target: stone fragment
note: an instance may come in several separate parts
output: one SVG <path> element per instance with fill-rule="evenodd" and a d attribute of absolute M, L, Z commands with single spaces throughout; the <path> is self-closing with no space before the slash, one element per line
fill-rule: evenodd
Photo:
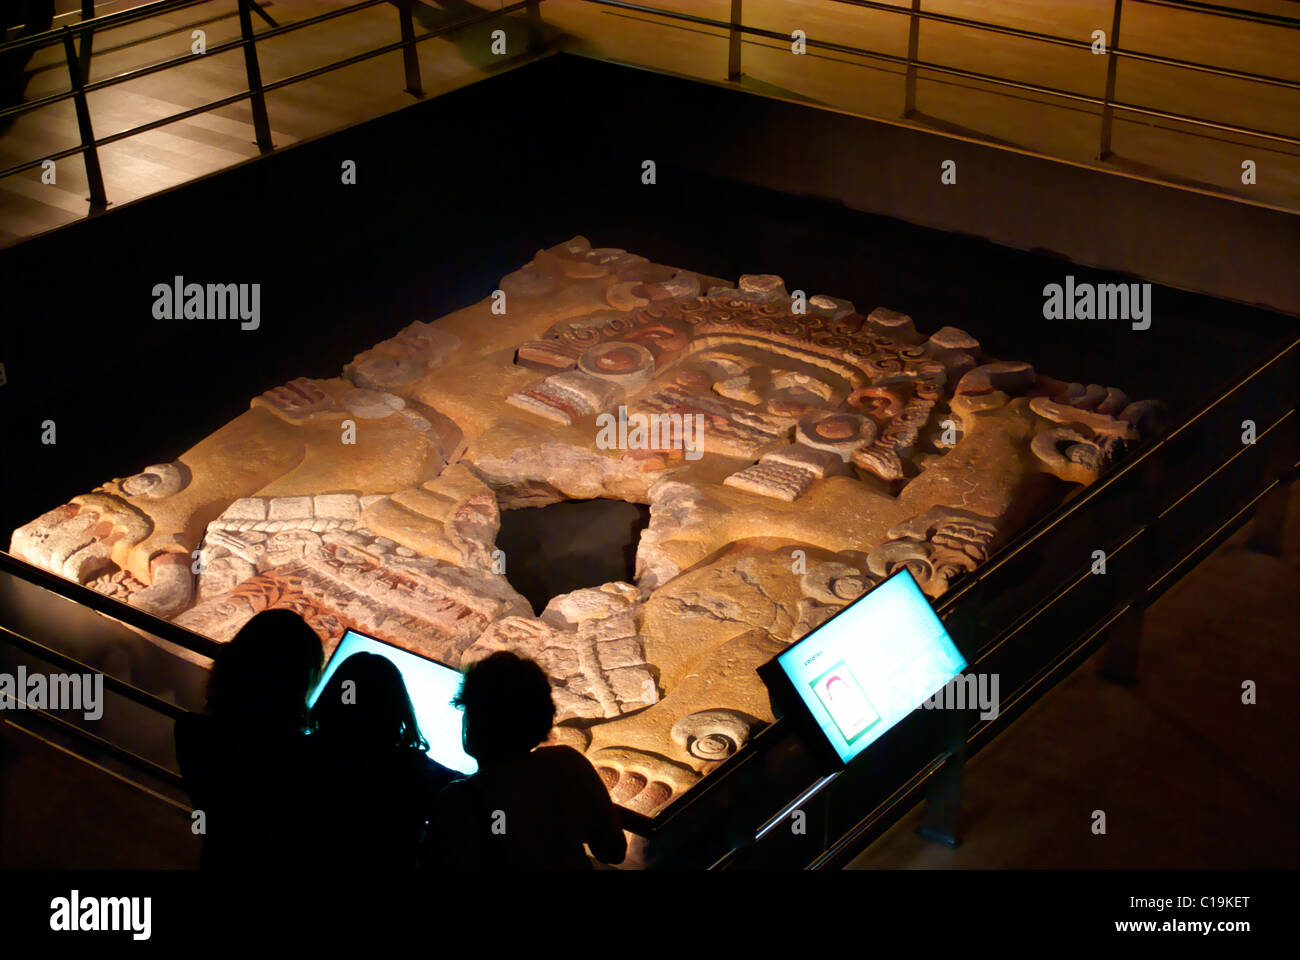
<path fill-rule="evenodd" d="M 737 711 L 722 709 L 712 709 L 693 713 L 679 720 L 670 730 L 671 739 L 693 756 L 708 761 L 721 761 L 735 754 L 749 739 L 752 722 Z"/>
<path fill-rule="evenodd" d="M 576 591 L 553 599 L 540 619 L 509 617 L 494 624 L 463 654 L 462 663 L 468 665 L 498 650 L 510 650 L 535 660 L 546 669 L 553 685 L 558 722 L 579 718 L 610 718 L 648 706 L 658 701 L 658 692 L 636 633 L 635 611 L 640 602 L 638 590 L 628 584 L 610 584 L 605 587 Z"/>
<path fill-rule="evenodd" d="M 1059 424 L 1075 424 L 1085 426 L 1095 434 L 1122 440 L 1137 439 L 1137 432 L 1131 423 L 1125 420 L 1053 402 L 1044 397 L 1035 397 L 1030 400 L 1030 409 L 1040 417 Z"/>
<path fill-rule="evenodd" d="M 868 323 L 885 332 L 890 336 L 902 339 L 915 338 L 916 332 L 911 316 L 883 307 L 876 307 L 866 318 Z"/>
<path fill-rule="evenodd" d="M 331 494 L 327 495 L 318 495 L 313 498 L 313 516 L 323 520 L 335 519 L 340 520 L 354 521 L 359 519 L 361 510 L 359 498 L 350 494 Z"/>
<path fill-rule="evenodd" d="M 1106 389 L 1106 396 L 1096 408 L 1096 412 L 1110 416 L 1119 416 L 1129 404 L 1129 399 L 1123 391 L 1115 387 L 1111 387 Z"/>
<path fill-rule="evenodd" d="M 1143 437 L 1157 435 L 1163 431 L 1166 423 L 1167 411 L 1165 404 L 1157 400 L 1145 400 L 1128 404 L 1118 416 L 1121 420 L 1129 424 Z"/>
<path fill-rule="evenodd" d="M 987 393 L 998 391 L 1014 395 L 1032 388 L 1036 380 L 1036 375 L 1032 365 L 1022 362 L 992 362 L 977 367 L 964 374 L 955 388 L 958 395 Z"/>
<path fill-rule="evenodd" d="M 284 497 L 271 499 L 268 506 L 268 520 L 275 521 L 298 520 L 313 517 L 313 498 L 308 496 L 300 497 Z"/>
<path fill-rule="evenodd" d="M 655 361 L 653 354 L 645 347 L 639 344 L 625 341 L 607 341 L 587 349 L 578 359 L 578 369 L 585 375 L 614 384 L 622 390 L 631 390 L 647 382 L 654 373 Z M 598 395 L 592 402 L 603 402 Z"/>
<path fill-rule="evenodd" d="M 222 519 L 232 521 L 263 521 L 267 519 L 267 500 L 260 498 L 242 498 L 230 504 L 221 514 Z"/>
<path fill-rule="evenodd" d="M 787 501 L 793 501 L 803 494 L 817 477 L 812 469 L 769 461 L 762 461 L 727 477 L 724 484 L 752 493 Z"/>
<path fill-rule="evenodd" d="M 634 281 L 627 281 L 611 285 L 606 291 L 606 299 L 610 306 L 619 311 L 629 311 L 649 305 L 650 300 L 646 297 L 639 295 L 636 291 L 640 288 L 640 284 Z"/>
<path fill-rule="evenodd" d="M 824 562 L 812 565 L 800 579 L 800 587 L 805 595 L 821 604 L 842 605 L 859 597 L 874 581 L 856 568 L 848 564 L 837 562 Z"/>
<path fill-rule="evenodd" d="M 792 446 L 773 451 L 764 455 L 761 462 L 779 464 L 812 472 L 815 477 L 820 478 L 830 475 L 843 473 L 844 461 L 840 455 L 833 451 L 815 448 L 798 442 Z"/>
<path fill-rule="evenodd" d="M 796 432 L 796 438 L 803 446 L 836 454 L 847 464 L 854 450 L 874 442 L 878 429 L 873 421 L 859 414 L 821 411 L 805 416 L 799 423 Z"/>
<path fill-rule="evenodd" d="M 739 278 L 738 287 L 740 293 L 743 298 L 765 303 L 769 303 L 784 300 L 788 301 L 789 296 L 785 289 L 783 278 L 776 275 L 765 274 L 761 275 L 743 275 Z"/>
<path fill-rule="evenodd" d="M 297 378 L 284 385 L 267 391 L 252 401 L 252 406 L 268 408 L 281 417 L 292 422 L 300 422 L 310 420 L 321 414 L 334 410 L 336 406 L 332 396 L 321 387 L 318 381 L 306 378 Z"/>
<path fill-rule="evenodd" d="M 969 334 L 964 331 L 952 326 L 944 326 L 929 337 L 929 344 L 942 350 L 950 350 L 973 351 L 979 349 L 979 342 Z"/>
<path fill-rule="evenodd" d="M 826 316 L 830 319 L 837 320 L 855 313 L 853 302 L 821 294 L 812 296 L 808 300 L 809 311 L 815 313 Z"/>
<path fill-rule="evenodd" d="M 150 565 L 151 585 L 131 595 L 128 601 L 130 605 L 164 619 L 171 619 L 189 607 L 194 596 L 195 583 L 191 568 L 191 559 L 187 554 L 169 553 L 155 558 Z"/>
<path fill-rule="evenodd" d="M 152 500 L 163 499 L 174 495 L 182 490 L 188 484 L 190 477 L 188 469 L 181 463 L 166 463 L 147 467 L 140 473 L 121 481 L 121 491 L 128 497 L 142 497 Z"/>
<path fill-rule="evenodd" d="M 382 419 L 392 415 L 403 408 L 405 404 L 403 400 L 394 394 L 361 388 L 355 388 L 343 394 L 342 402 L 348 412 L 361 419 Z"/>

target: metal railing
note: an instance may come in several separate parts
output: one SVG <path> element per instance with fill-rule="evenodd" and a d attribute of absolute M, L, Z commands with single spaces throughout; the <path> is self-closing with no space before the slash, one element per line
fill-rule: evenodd
<path fill-rule="evenodd" d="M 0 120 L 41 109 L 70 99 L 74 101 L 80 143 L 0 170 L 0 179 L 77 154 L 83 155 L 92 208 L 103 208 L 108 202 L 98 155 L 99 148 L 186 119 L 246 100 L 250 102 L 256 144 L 264 153 L 274 149 L 264 94 L 393 52 L 402 51 L 405 89 L 415 97 L 424 97 L 416 44 L 525 9 L 536 20 L 541 0 L 520 0 L 416 34 L 411 0 L 396 0 L 399 40 L 268 83 L 262 81 L 256 43 L 389 2 L 385 0 L 363 0 L 285 25 L 276 24 L 253 0 L 236 0 L 241 36 L 206 48 L 202 54 L 193 52 L 94 81 L 88 81 L 93 37 L 96 33 L 134 23 L 211 0 L 158 0 L 126 11 L 88 19 L 0 45 L 0 56 L 62 44 L 70 89 L 0 110 Z M 86 95 L 237 48 L 244 52 L 246 90 L 97 139 Z M 251 21 L 254 11 L 271 27 L 256 34 Z M 73 41 L 81 39 L 80 51 Z"/>
<path fill-rule="evenodd" d="M 253 0 L 236 0 L 241 36 L 207 48 L 95 81 L 88 79 L 93 40 L 99 33 L 211 0 L 157 0 L 134 8 L 0 44 L 0 56 L 61 44 L 70 89 L 0 110 L 0 121 L 72 99 L 80 143 L 0 170 L 0 179 L 80 153 L 84 160 L 92 209 L 108 204 L 98 152 L 101 147 L 232 104 L 249 100 L 256 143 L 264 153 L 274 149 L 265 99 L 267 93 L 399 50 L 403 53 L 404 89 L 417 98 L 423 95 L 416 44 L 523 9 L 535 23 L 540 21 L 540 0 L 521 0 L 416 35 L 411 0 L 392 0 L 398 15 L 398 40 L 270 83 L 262 80 L 256 44 L 387 2 L 383 0 L 363 0 L 285 25 L 279 25 Z M 903 117 L 917 113 L 917 82 L 922 71 L 1100 108 L 1097 160 L 1110 157 L 1113 123 L 1116 113 L 1145 117 L 1288 146 L 1300 146 L 1300 136 L 1117 100 L 1115 96 L 1119 60 L 1125 59 L 1276 88 L 1300 91 L 1300 80 L 1194 62 L 1121 47 L 1119 39 L 1125 0 L 1115 0 L 1106 49 L 1105 93 L 1100 96 L 920 59 L 920 25 L 923 21 L 1079 50 L 1093 49 L 1089 41 L 925 10 L 921 0 L 902 6 L 868 0 L 832 0 L 843 5 L 910 18 L 907 56 L 806 37 L 807 47 L 893 64 L 904 68 Z M 94 134 L 88 94 L 238 48 L 244 53 L 246 89 L 101 138 Z M 583 0 L 589 3 L 725 31 L 728 43 L 727 79 L 738 80 L 743 74 L 742 52 L 745 38 L 790 42 L 790 36 L 744 23 L 743 0 L 731 0 L 729 19 L 723 20 L 622 0 Z M 1300 19 L 1186 0 L 1127 0 L 1131 4 L 1140 4 L 1300 31 Z M 251 15 L 262 17 L 269 28 L 255 34 Z M 93 3 L 83 2 L 83 16 L 93 11 Z"/>
<path fill-rule="evenodd" d="M 1084 492 L 1021 533 L 979 569 L 959 581 L 934 607 L 958 637 L 952 618 L 979 617 L 987 595 L 1015 575 L 1015 566 L 1058 535 L 1065 522 L 1084 514 L 1101 517 L 1118 489 L 1143 497 L 1142 474 L 1160 471 L 1177 444 L 1198 443 L 1197 432 L 1217 432 L 1216 417 L 1234 421 L 1243 404 L 1253 407 L 1252 391 L 1267 393 L 1278 401 L 1254 443 L 1224 448 L 1173 492 L 1159 491 L 1137 528 L 1121 530 L 1121 540 L 1106 549 L 1108 562 L 1123 564 L 1127 555 L 1134 574 L 1115 598 L 1115 606 L 1093 623 L 1077 617 L 1080 633 L 1030 655 L 1041 655 L 1041 666 L 1021 685 L 1006 692 L 995 717 L 972 723 L 963 736 L 964 758 L 972 757 L 1102 646 L 1137 642 L 1136 632 L 1125 635 L 1159 597 L 1249 521 L 1256 520 L 1255 536 L 1267 541 L 1282 534 L 1281 513 L 1272 508 L 1287 501 L 1290 487 L 1300 475 L 1300 436 L 1294 386 L 1300 365 L 1300 339 L 1292 338 L 1253 369 L 1238 376 L 1161 437 L 1142 446 Z M 913 776 L 866 811 L 806 867 L 842 867 L 925 797 L 930 782 L 939 776 L 945 758 L 939 757 L 918 766 Z M 1087 569 L 1081 575 L 1055 586 L 1055 591 L 1026 606 L 1021 614 L 999 624 L 992 635 L 971 652 L 972 670 L 988 669 L 1002 650 L 1057 608 L 1069 605 L 1072 592 L 1098 579 Z M 1216 479 L 1235 467 L 1246 484 L 1237 486 L 1237 499 L 1216 502 L 1213 516 L 1201 516 L 1194 526 L 1182 509 Z M 806 810 L 818 795 L 832 791 L 838 775 L 823 778 L 756 830 L 755 843 L 797 807 Z M 745 851 L 733 848 L 715 865 L 731 866 Z"/>
<path fill-rule="evenodd" d="M 1300 146 L 1300 136 L 1115 100 L 1115 89 L 1120 58 L 1300 92 L 1300 80 L 1215 66 L 1120 47 L 1119 38 L 1125 0 L 1114 0 L 1113 15 L 1105 44 L 1106 83 L 1103 97 L 920 59 L 919 23 L 926 21 L 1081 50 L 1093 50 L 1092 42 L 925 10 L 921 0 L 912 0 L 909 7 L 865 0 L 830 0 L 843 5 L 909 17 L 908 55 L 904 56 L 811 37 L 800 38 L 807 47 L 898 65 L 905 69 L 903 117 L 909 117 L 916 113 L 918 75 L 921 70 L 1101 108 L 1098 161 L 1111 156 L 1111 133 L 1115 112 L 1186 124 L 1195 127 L 1292 146 Z M 743 23 L 742 0 L 731 0 L 731 18 L 726 21 L 623 0 L 582 0 L 589 3 L 725 31 L 728 39 L 728 80 L 738 80 L 742 75 L 742 46 L 746 36 L 791 43 L 791 35 Z M 1300 31 L 1300 19 L 1184 0 L 1127 0 L 1131 4 L 1145 4 L 1198 14 Z"/>

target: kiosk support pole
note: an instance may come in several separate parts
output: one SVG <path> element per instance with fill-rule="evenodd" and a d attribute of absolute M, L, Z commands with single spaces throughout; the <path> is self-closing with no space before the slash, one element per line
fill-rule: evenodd
<path fill-rule="evenodd" d="M 932 842 L 954 849 L 960 844 L 957 834 L 957 817 L 959 812 L 966 747 L 964 731 L 955 738 L 947 755 L 933 778 L 924 802 L 923 821 L 918 830 L 919 835 Z"/>

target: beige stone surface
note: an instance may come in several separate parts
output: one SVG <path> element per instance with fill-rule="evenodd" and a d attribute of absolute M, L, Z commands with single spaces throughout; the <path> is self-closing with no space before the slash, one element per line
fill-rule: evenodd
<path fill-rule="evenodd" d="M 550 675 L 558 712 L 554 740 L 585 751 L 619 803 L 653 814 L 714 769 L 773 717 L 756 668 L 890 574 L 905 567 L 933 599 L 979 568 L 1006 539 L 1078 487 L 1092 482 L 1160 419 L 1160 406 L 1110 386 L 1055 381 L 1024 361 L 990 358 L 969 333 L 947 325 L 927 336 L 926 321 L 882 305 L 861 313 L 850 302 L 820 293 L 795 301 L 778 275 L 743 275 L 733 284 L 575 238 L 539 252 L 480 302 L 435 321 L 416 321 L 343 364 L 339 378 L 294 380 L 252 399 L 251 409 L 170 462 L 105 484 L 13 531 L 12 553 L 214 638 L 227 641 L 257 611 L 277 606 L 297 610 L 332 645 L 346 628 L 361 630 L 457 667 L 504 648 L 535 658 Z M 637 544 L 635 582 L 595 585 L 555 598 L 537 612 L 508 583 L 495 543 L 503 510 L 597 497 L 648 504 L 651 521 Z"/>

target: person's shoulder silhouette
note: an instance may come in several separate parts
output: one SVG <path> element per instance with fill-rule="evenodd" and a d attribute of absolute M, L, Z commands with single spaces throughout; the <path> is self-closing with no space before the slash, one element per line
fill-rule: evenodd
<path fill-rule="evenodd" d="M 404 868 L 412 865 L 437 793 L 459 775 L 428 757 L 429 746 L 422 735 L 401 672 L 386 656 L 370 653 L 357 653 L 344 660 L 330 677 L 312 711 L 315 733 L 310 738 L 322 772 L 320 789 L 329 799 L 330 812 L 328 864 L 335 868 Z"/>
<path fill-rule="evenodd" d="M 456 701 L 464 710 L 463 738 L 466 751 L 480 763 L 478 773 L 450 784 L 440 797 L 431 826 L 426 862 L 454 867 L 545 868 L 591 868 L 584 846 L 601 862 L 618 863 L 626 856 L 626 841 L 613 804 L 594 767 L 577 751 L 565 746 L 537 747 L 550 734 L 555 710 L 546 674 L 533 662 L 508 652 L 498 652 L 468 667 Z"/>
<path fill-rule="evenodd" d="M 280 864 L 307 854 L 314 829 L 311 795 L 312 765 L 305 738 L 308 721 L 306 698 L 319 677 L 322 664 L 321 638 L 296 614 L 282 609 L 257 613 L 216 656 L 209 679 L 206 715 L 188 715 L 175 722 L 176 757 L 195 811 L 202 811 L 204 838 L 201 866 L 226 868 Z"/>

